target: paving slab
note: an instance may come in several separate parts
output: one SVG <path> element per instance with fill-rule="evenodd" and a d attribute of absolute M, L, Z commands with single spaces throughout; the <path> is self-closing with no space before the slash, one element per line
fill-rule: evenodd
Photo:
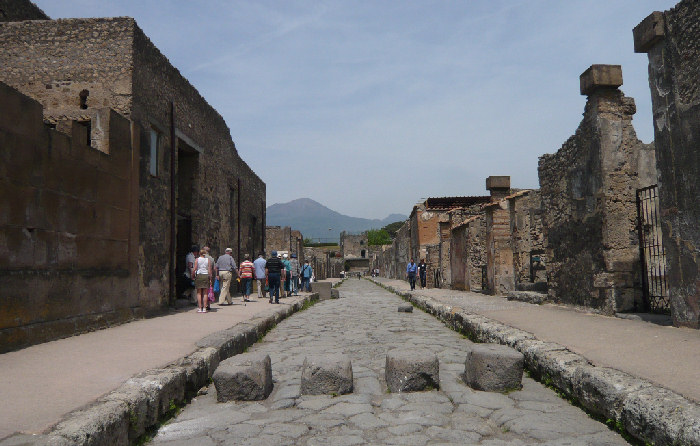
<path fill-rule="evenodd" d="M 2 398 L 0 405 L 0 440 L 16 432 L 40 433 L 57 423 L 65 414 L 84 406 L 115 389 L 135 375 L 150 369 L 162 367 L 197 350 L 196 342 L 206 336 L 250 319 L 277 306 L 268 304 L 267 300 L 254 301 L 244 305 L 238 302 L 228 306 L 212 305 L 212 311 L 205 314 L 197 313 L 195 307 L 155 318 L 140 320 L 106 329 L 29 347 L 21 350 L 0 355 L 0 394 Z M 282 299 L 280 307 L 295 303 L 309 293 L 303 293 L 299 296 Z"/>
<path fill-rule="evenodd" d="M 541 341 L 558 343 L 583 356 L 595 365 L 617 369 L 672 390 L 696 402 L 700 402 L 700 381 L 697 376 L 700 364 L 700 330 L 662 326 L 640 320 L 632 320 L 606 316 L 559 305 L 547 304 L 539 305 L 509 300 L 504 296 L 491 296 L 478 293 L 440 289 L 425 289 L 411 292 L 412 295 L 424 295 L 452 307 L 453 311 L 464 310 L 470 313 L 478 314 L 530 333 Z M 407 292 L 411 289 L 406 281 L 383 278 L 376 278 L 376 282 Z"/>
<path fill-rule="evenodd" d="M 407 318 L 396 310 L 400 298 L 367 281 L 350 280 L 341 285 L 342 300 L 326 300 L 281 322 L 263 339 L 249 348 L 250 352 L 270 355 L 275 389 L 266 401 L 217 404 L 215 391 L 211 385 L 207 394 L 197 397 L 174 419 L 159 430 L 152 445 L 190 444 L 271 444 L 318 445 L 391 444 L 402 445 L 473 444 L 477 445 L 536 444 L 555 439 L 563 444 L 627 444 L 620 436 L 556 395 L 553 391 L 527 377 L 523 381 L 523 389 L 504 394 L 474 391 L 459 380 L 465 357 L 473 344 L 432 316 L 420 311 Z M 388 351 L 407 346 L 432 349 L 440 360 L 440 390 L 406 393 L 388 393 L 384 370 Z M 312 354 L 344 354 L 352 360 L 357 388 L 361 380 L 370 391 L 345 395 L 303 395 L 288 390 L 299 387 L 304 358 Z M 279 407 L 278 401 L 292 401 L 293 405 Z"/>

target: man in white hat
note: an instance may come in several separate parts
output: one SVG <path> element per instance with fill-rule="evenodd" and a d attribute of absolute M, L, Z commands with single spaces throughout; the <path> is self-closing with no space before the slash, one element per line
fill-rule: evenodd
<path fill-rule="evenodd" d="M 220 286 L 219 305 L 224 305 L 224 301 L 227 305 L 232 305 L 232 298 L 230 292 L 230 287 L 234 272 L 238 275 L 235 262 L 232 256 L 231 257 L 232 249 L 226 247 L 225 254 L 219 257 L 216 262 L 217 279 L 220 281 Z"/>

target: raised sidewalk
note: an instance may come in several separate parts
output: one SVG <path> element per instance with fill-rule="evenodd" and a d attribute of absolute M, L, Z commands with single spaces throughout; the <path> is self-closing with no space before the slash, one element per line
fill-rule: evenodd
<path fill-rule="evenodd" d="M 299 296 L 280 300 L 281 305 L 270 305 L 266 299 L 256 299 L 244 306 L 238 297 L 232 306 L 212 305 L 212 311 L 206 314 L 198 314 L 194 308 L 155 318 L 136 321 L 107 329 L 37 345 L 13 352 L 0 355 L 0 440 L 18 432 L 30 434 L 42 433 L 77 410 L 103 400 L 118 400 L 118 395 L 105 395 L 132 382 L 135 388 L 155 382 L 154 399 L 163 398 L 166 406 L 187 386 L 208 381 L 208 375 L 220 360 L 253 342 L 276 322 L 302 307 L 307 300 L 318 298 L 315 294 L 303 293 Z M 167 385 L 181 388 L 166 398 L 155 395 Z M 125 407 L 133 414 L 133 408 L 125 396 L 118 403 Z M 146 409 L 159 416 L 169 408 L 150 408 Z M 102 410 L 98 417 L 109 418 L 107 411 Z M 164 370 L 175 378 L 162 378 Z M 147 392 L 142 388 L 133 394 Z"/>
<path fill-rule="evenodd" d="M 609 317 L 551 304 L 538 305 L 508 300 L 504 297 L 444 289 L 428 289 L 411 291 L 408 282 L 383 278 L 371 279 L 393 291 L 477 341 L 508 344 L 524 353 L 529 371 L 544 382 L 553 386 L 598 416 L 623 426 L 634 437 L 653 444 L 700 444 L 700 351 L 700 330 L 662 326 L 643 321 Z"/>

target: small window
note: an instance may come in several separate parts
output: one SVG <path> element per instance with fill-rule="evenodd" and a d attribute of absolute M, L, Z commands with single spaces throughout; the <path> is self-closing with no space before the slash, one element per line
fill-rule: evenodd
<path fill-rule="evenodd" d="M 159 152 L 160 134 L 155 130 L 151 129 L 149 137 L 150 152 L 150 156 L 149 169 L 151 175 L 157 176 L 159 172 L 158 165 Z"/>

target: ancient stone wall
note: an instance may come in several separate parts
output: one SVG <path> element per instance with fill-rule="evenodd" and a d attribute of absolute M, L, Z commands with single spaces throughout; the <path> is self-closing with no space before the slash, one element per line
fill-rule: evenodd
<path fill-rule="evenodd" d="M 666 275 L 674 325 L 700 328 L 700 149 L 700 3 L 692 0 L 682 0 L 671 10 L 652 14 L 634 29 L 635 51 L 648 53 L 649 63 L 649 79 L 653 107 L 656 155 L 659 172 L 659 186 L 663 239 L 667 261 Z"/>
<path fill-rule="evenodd" d="M 639 165 L 640 155 L 654 150 L 637 139 L 631 120 L 636 110 L 633 99 L 625 97 L 617 87 L 623 83 L 619 66 L 593 66 L 581 76 L 582 94 L 589 95 L 583 119 L 575 134 L 567 140 L 557 153 L 540 157 L 538 169 L 543 213 L 543 228 L 547 242 L 546 255 L 550 297 L 560 302 L 598 309 L 608 314 L 641 308 L 639 277 L 639 252 L 636 229 L 636 190 L 654 179 L 640 177 Z"/>
<path fill-rule="evenodd" d="M 49 20 L 50 18 L 39 8 L 29 0 L 0 0 L 0 22 L 8 22 L 30 20 Z"/>
<path fill-rule="evenodd" d="M 340 241 L 341 255 L 345 258 L 368 258 L 368 239 L 367 232 L 363 232 L 362 234 L 351 234 L 343 230 L 340 235 Z"/>
<path fill-rule="evenodd" d="M 279 226 L 266 226 L 266 234 L 265 238 L 266 242 L 265 251 L 268 257 L 272 251 L 277 251 L 290 252 L 292 247 L 292 238 L 291 234 L 292 232 L 291 228 L 287 226 L 283 227 Z"/>
<path fill-rule="evenodd" d="M 91 134 L 85 140 L 106 153 L 109 149 L 103 143 L 109 136 L 95 111 L 108 106 L 130 118 L 140 130 L 131 143 L 137 149 L 138 177 L 139 251 L 133 255 L 139 270 L 139 301 L 148 309 L 155 303 L 163 307 L 176 297 L 169 292 L 184 269 L 184 256 L 193 242 L 211 247 L 215 257 L 231 246 L 238 261 L 242 261 L 242 253 L 262 252 L 265 229 L 265 185 L 238 155 L 230 135 L 230 131 L 221 117 L 152 44 L 131 18 L 112 18 L 0 23 L 0 78 L 44 105 L 44 118 L 59 127 L 70 118 L 79 119 Z M 176 231 L 175 258 L 171 249 L 171 231 Z M 174 212 L 178 215 L 171 214 L 171 197 L 175 200 Z"/>
<path fill-rule="evenodd" d="M 542 228 L 542 218 L 540 194 L 538 190 L 530 190 L 513 194 L 508 200 L 510 219 L 511 244 L 513 251 L 513 258 L 515 289 L 520 290 L 546 289 L 546 276 L 544 252 L 544 234 Z"/>
<path fill-rule="evenodd" d="M 456 226 L 451 230 L 450 249 L 451 273 L 451 288 L 468 291 L 482 291 L 482 278 L 483 268 L 486 264 L 486 227 L 484 214 L 472 216 Z"/>
<path fill-rule="evenodd" d="M 134 260 L 138 251 L 137 166 L 132 163 L 132 130 L 138 132 L 129 121 L 113 112 L 103 113 L 109 121 L 109 154 L 103 153 L 85 144 L 86 128 L 76 122 L 63 126 L 72 133 L 68 135 L 44 126 L 42 105 L 0 82 L 0 140 L 2 144 L 0 170 L 0 258 L 3 280 L 0 319 L 0 348 L 2 352 L 120 322 L 142 315 L 157 306 L 157 302 L 143 302 L 138 299 L 138 269 Z"/>

